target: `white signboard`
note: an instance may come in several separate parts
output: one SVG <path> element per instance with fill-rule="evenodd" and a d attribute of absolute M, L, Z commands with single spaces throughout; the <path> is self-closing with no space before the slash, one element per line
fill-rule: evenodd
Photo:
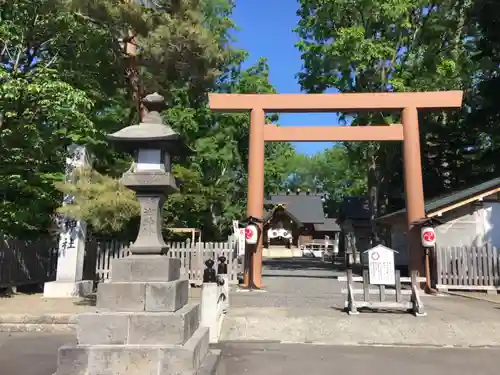
<path fill-rule="evenodd" d="M 59 217 L 58 223 L 60 231 L 59 240 L 59 251 L 57 267 L 57 279 L 75 281 L 82 280 L 83 265 L 85 252 L 86 230 L 86 226 L 85 222 L 66 217 Z M 81 168 L 91 164 L 90 156 L 84 146 L 74 145 L 68 146 L 68 156 L 66 159 L 66 168 L 65 172 L 67 181 L 70 182 L 74 178 L 73 172 L 75 168 Z M 72 204 L 74 197 L 70 195 L 63 196 L 63 205 Z"/>
<path fill-rule="evenodd" d="M 241 256 L 245 254 L 245 228 L 239 228 L 238 231 L 238 256 Z"/>
<path fill-rule="evenodd" d="M 86 226 L 84 222 L 65 217 L 63 217 L 59 222 L 60 235 L 59 244 L 59 253 L 63 253 L 71 249 L 77 249 L 84 245 L 86 233 Z M 66 179 L 68 182 L 72 181 L 74 169 L 87 166 L 91 163 L 88 152 L 84 146 L 74 145 L 68 146 L 68 157 L 66 157 L 66 171 L 65 169 Z M 70 195 L 63 196 L 63 205 L 70 204 L 73 202 L 74 197 Z"/>
<path fill-rule="evenodd" d="M 364 252 L 368 254 L 369 274 L 369 283 L 375 285 L 395 285 L 395 269 L 394 254 L 396 251 L 382 245 L 381 244 Z"/>

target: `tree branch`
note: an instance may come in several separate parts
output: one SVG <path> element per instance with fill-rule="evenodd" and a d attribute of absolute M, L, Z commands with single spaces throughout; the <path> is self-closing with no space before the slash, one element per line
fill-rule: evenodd
<path fill-rule="evenodd" d="M 79 12 L 73 12 L 73 13 L 76 17 L 88 22 L 90 22 L 100 26 L 103 26 L 103 23 L 90 17 L 83 14 Z"/>
<path fill-rule="evenodd" d="M 16 73 L 18 71 L 19 67 L 20 59 L 22 52 L 21 48 L 18 48 L 18 52 L 12 69 L 13 73 Z"/>

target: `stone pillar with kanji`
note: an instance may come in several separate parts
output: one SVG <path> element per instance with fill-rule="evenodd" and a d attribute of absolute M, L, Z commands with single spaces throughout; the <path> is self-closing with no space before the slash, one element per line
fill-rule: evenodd
<path fill-rule="evenodd" d="M 44 297 L 51 298 L 63 298 L 84 297 L 90 295 L 93 289 L 93 280 L 83 280 L 83 272 L 85 251 L 86 235 L 86 222 L 68 217 L 59 217 L 59 238 L 56 280 L 44 283 Z M 65 173 L 67 182 L 71 183 L 74 176 L 74 170 L 77 168 L 82 168 L 90 165 L 91 161 L 86 147 L 78 145 L 73 145 L 68 148 L 68 156 L 66 160 L 66 169 Z M 68 195 L 63 198 L 63 204 L 71 204 L 73 197 Z"/>

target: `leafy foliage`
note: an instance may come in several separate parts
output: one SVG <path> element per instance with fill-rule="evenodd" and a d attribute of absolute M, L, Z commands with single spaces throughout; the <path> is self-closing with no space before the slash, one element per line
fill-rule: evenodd
<path fill-rule="evenodd" d="M 285 183 L 285 188 L 295 191 L 299 189 L 302 191 L 315 191 L 324 194 L 325 200 L 325 212 L 332 217 L 338 214 L 340 205 L 345 197 L 350 196 L 364 195 L 366 191 L 366 176 L 365 171 L 349 160 L 348 150 L 343 146 L 339 144 L 323 151 L 312 156 L 296 154 L 290 159 L 288 159 L 286 164 L 288 177 Z"/>
<path fill-rule="evenodd" d="M 473 58 L 481 67 L 476 76 L 474 96 L 471 100 L 471 113 L 468 124 L 477 131 L 477 143 L 481 151 L 478 163 L 480 167 L 479 172 L 489 177 L 498 177 L 498 155 L 500 151 L 500 109 L 498 105 L 500 98 L 500 78 L 499 74 L 500 50 L 500 30 L 496 27 L 497 19 L 496 15 L 500 8 L 500 3 L 492 0 L 475 0 L 473 7 L 470 12 L 471 23 L 477 26 L 475 39 L 479 48 Z"/>
<path fill-rule="evenodd" d="M 461 111 L 420 115 L 425 197 L 432 197 L 484 178 L 483 170 L 480 166 L 470 171 L 471 161 L 478 161 L 484 145 L 480 141 L 478 125 L 471 128 L 468 117 L 480 66 L 473 58 L 477 50 L 475 25 L 468 20 L 473 1 L 452 1 L 444 0 L 434 5 L 422 0 L 381 0 L 377 1 L 355 0 L 329 0 L 321 2 L 302 0 L 298 12 L 300 18 L 297 31 L 301 39 L 298 44 L 304 63 L 304 68 L 298 75 L 303 89 L 309 92 L 321 92 L 332 87 L 342 92 L 384 92 L 425 91 L 459 89 L 466 90 L 466 104 Z M 401 207 L 404 202 L 400 147 L 388 144 L 371 143 L 348 145 L 350 160 L 368 171 L 368 191 L 373 216 Z M 372 113 L 368 114 L 344 114 L 344 119 L 351 121 L 353 126 L 395 123 L 399 121 L 399 113 Z"/>
<path fill-rule="evenodd" d="M 234 47 L 231 32 L 236 26 L 231 18 L 232 0 L 161 0 L 134 2 L 111 0 L 0 0 L 0 227 L 4 233 L 24 237 L 51 229 L 52 215 L 60 205 L 62 193 L 75 195 L 74 204 L 61 207 L 58 211 L 87 221 L 95 232 L 112 234 L 133 227 L 139 209 L 133 193 L 119 185 L 118 179 L 129 166 L 132 158 L 111 148 L 104 135 L 139 121 L 138 97 L 156 90 L 166 97 L 168 108 L 162 115 L 196 153 L 192 156 L 174 160 L 174 174 L 184 182 L 180 193 L 170 196 L 165 205 L 165 226 L 202 228 L 205 238 L 221 238 L 231 229 L 231 220 L 244 218 L 247 194 L 249 114 L 213 114 L 207 107 L 207 92 L 246 93 L 270 93 L 275 91 L 269 81 L 269 67 L 265 59 L 246 69 L 241 68 L 248 54 Z M 420 0 L 299 0 L 297 33 L 304 66 L 297 78 L 306 92 L 322 92 L 332 88 L 342 92 L 395 92 L 463 89 L 467 96 L 461 111 L 420 114 L 425 194 L 429 198 L 497 175 L 497 156 L 500 140 L 498 98 L 498 57 L 500 34 L 495 25 L 500 3 L 492 0 L 442 0 L 433 4 Z M 370 142 L 363 144 L 339 144 L 314 156 L 297 155 L 290 143 L 266 143 L 265 190 L 268 195 L 291 187 L 325 192 L 328 213 L 334 215 L 343 196 L 369 193 L 373 216 L 404 205 L 400 146 Z M 84 144 L 94 155 L 94 169 L 81 171 L 74 184 L 62 183 L 67 146 L 73 143 Z M 399 113 L 369 113 L 343 113 L 341 120 L 354 126 L 398 123 Z M 136 51 L 132 54 L 126 41 L 134 43 Z M 268 122 L 276 122 L 278 117 L 269 115 Z"/>
<path fill-rule="evenodd" d="M 207 92 L 274 92 L 267 75 L 269 68 L 264 59 L 245 71 L 240 67 L 247 54 L 232 47 L 231 29 L 235 26 L 231 19 L 232 2 L 224 0 L 196 0 L 140 2 L 77 0 L 2 0 L 0 44 L 2 62 L 0 112 L 2 116 L 0 161 L 4 169 L 0 181 L 0 190 L 4 197 L 0 213 L 3 230 L 10 232 L 43 231 L 51 225 L 50 213 L 60 205 L 61 193 L 75 195 L 74 204 L 61 207 L 60 212 L 86 220 L 95 232 L 112 233 L 122 230 L 138 213 L 135 198 L 131 192 L 120 186 L 118 179 L 130 164 L 131 158 L 111 149 L 104 135 L 140 121 L 137 97 L 156 90 L 166 97 L 168 106 L 164 118 L 196 152 L 194 156 L 175 160 L 174 174 L 183 181 L 182 194 L 171 195 L 165 207 L 167 226 L 203 228 L 205 238 L 221 236 L 231 228 L 231 220 L 243 217 L 246 198 L 249 115 L 212 114 L 207 107 Z M 85 144 L 94 155 L 94 169 L 82 172 L 74 184 L 62 183 L 66 148 L 71 143 Z M 277 161 L 294 152 L 289 144 L 266 145 L 266 154 L 270 161 L 266 166 L 266 189 L 278 190 L 286 168 Z M 138 45 L 135 54 L 124 48 L 129 41 Z"/>
<path fill-rule="evenodd" d="M 139 204 L 135 197 L 134 192 L 121 185 L 117 179 L 101 174 L 90 168 L 78 168 L 73 170 L 71 181 L 60 182 L 56 183 L 56 188 L 65 194 L 65 196 L 72 196 L 72 203 L 59 207 L 58 213 L 84 221 L 93 228 L 99 228 L 104 232 L 117 232 L 122 230 L 130 222 L 131 218 L 139 216 Z"/>
<path fill-rule="evenodd" d="M 50 226 L 52 219 L 50 214 L 59 203 L 53 182 L 62 178 L 66 148 L 70 143 L 96 143 L 98 130 L 91 119 L 94 102 L 91 93 L 73 84 L 70 78 L 75 71 L 64 68 L 64 56 L 74 53 L 73 46 L 66 42 L 75 28 L 81 36 L 81 51 L 94 49 L 95 35 L 92 29 L 75 21 L 71 15 L 58 9 L 59 2 L 46 0 L 24 1 L 3 1 L 0 7 L 0 166 L 0 190 L 2 197 L 0 205 L 0 225 L 5 232 L 14 235 L 20 233 L 25 235 Z M 91 69 L 80 72 L 82 82 L 87 81 L 93 73 Z"/>

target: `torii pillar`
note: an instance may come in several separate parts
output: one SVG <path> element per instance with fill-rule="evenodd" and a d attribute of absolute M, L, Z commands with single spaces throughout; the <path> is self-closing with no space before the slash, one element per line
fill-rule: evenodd
<path fill-rule="evenodd" d="M 253 108 L 250 114 L 249 152 L 248 167 L 248 184 L 247 207 L 247 217 L 252 216 L 258 218 L 263 218 L 264 202 L 264 169 L 265 139 L 264 135 L 265 123 L 265 113 L 263 109 L 259 108 Z M 245 261 L 249 263 L 244 269 L 244 284 L 248 286 L 252 283 L 252 287 L 258 288 L 262 288 L 262 260 L 263 246 L 262 239 L 263 223 L 258 223 L 261 233 L 254 253 L 246 251 L 245 257 Z M 249 280 L 250 272 L 252 276 L 253 280 Z M 252 273 L 248 268 L 252 266 Z"/>

